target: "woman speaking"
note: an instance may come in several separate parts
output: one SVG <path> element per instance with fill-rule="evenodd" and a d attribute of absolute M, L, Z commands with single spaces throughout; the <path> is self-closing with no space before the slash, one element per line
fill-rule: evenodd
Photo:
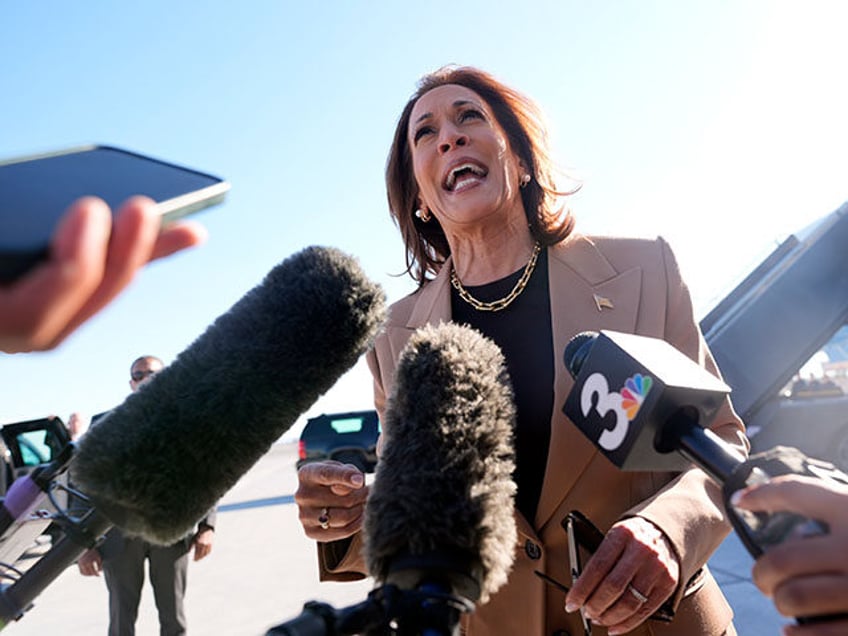
<path fill-rule="evenodd" d="M 545 130 L 536 107 L 525 97 L 479 69 L 447 66 L 423 78 L 399 118 L 388 160 L 386 177 L 390 210 L 405 243 L 407 272 L 417 281 L 418 290 L 392 305 L 387 325 L 367 357 L 375 385 L 375 405 L 382 418 L 399 353 L 416 328 L 447 321 L 471 325 L 502 348 L 516 398 L 516 525 L 518 533 L 514 565 L 506 585 L 464 621 L 464 633 L 517 635 L 584 634 L 584 620 L 595 625 L 594 634 L 733 635 L 732 612 L 705 563 L 729 531 L 719 490 L 698 468 L 679 473 L 621 472 L 612 465 L 563 414 L 562 408 L 573 382 L 561 358 L 568 341 L 580 331 L 606 329 L 662 338 L 717 376 L 717 369 L 694 319 L 691 299 L 666 241 L 585 236 L 574 231 L 574 218 L 562 201 L 568 194 L 555 183 Z M 301 467 L 296 500 L 305 534 L 318 541 L 321 575 L 324 580 L 352 580 L 365 574 L 359 534 L 367 492 L 362 475 L 351 466 L 326 461 Z M 575 585 L 571 581 L 566 534 L 560 522 L 577 509 L 606 534 Z M 743 425 L 726 399 L 710 428 L 742 453 L 748 452 Z"/>

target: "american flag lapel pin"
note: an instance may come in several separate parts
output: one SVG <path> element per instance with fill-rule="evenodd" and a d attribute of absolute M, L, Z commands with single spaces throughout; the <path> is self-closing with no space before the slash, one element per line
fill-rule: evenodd
<path fill-rule="evenodd" d="M 605 297 L 598 294 L 593 294 L 593 298 L 597 308 L 600 313 L 604 309 L 614 309 L 614 305 L 612 301 Z"/>

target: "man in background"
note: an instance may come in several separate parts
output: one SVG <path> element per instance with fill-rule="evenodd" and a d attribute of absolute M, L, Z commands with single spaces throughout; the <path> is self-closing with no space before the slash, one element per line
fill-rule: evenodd
<path fill-rule="evenodd" d="M 84 553 L 78 561 L 79 571 L 85 576 L 98 576 L 103 571 L 109 593 L 110 623 L 108 636 L 133 636 L 144 579 L 144 561 L 149 561 L 150 579 L 159 616 L 161 636 L 178 636 L 186 634 L 186 623 L 184 604 L 189 556 L 193 549 L 195 562 L 204 558 L 211 552 L 214 534 L 215 513 L 214 507 L 198 524 L 196 532 L 169 546 L 158 546 L 136 537 L 127 537 L 117 528 L 110 529 L 101 545 Z M 130 386 L 133 392 L 137 391 L 156 373 L 164 367 L 163 361 L 153 356 L 141 356 L 131 364 Z"/>

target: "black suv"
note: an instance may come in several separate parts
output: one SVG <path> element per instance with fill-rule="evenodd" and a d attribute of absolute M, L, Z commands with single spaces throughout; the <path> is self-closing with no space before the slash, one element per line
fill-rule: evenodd
<path fill-rule="evenodd" d="M 376 444 L 380 429 L 376 410 L 325 414 L 309 419 L 300 436 L 298 452 L 297 468 L 308 462 L 330 459 L 355 465 L 363 472 L 373 472 L 377 462 Z"/>

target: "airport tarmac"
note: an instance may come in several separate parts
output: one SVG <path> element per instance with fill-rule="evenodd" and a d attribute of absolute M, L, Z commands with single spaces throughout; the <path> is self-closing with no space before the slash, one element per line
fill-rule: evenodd
<path fill-rule="evenodd" d="M 268 628 L 299 615 L 306 600 L 320 600 L 341 608 L 364 600 L 374 583 L 369 579 L 352 583 L 318 583 L 314 543 L 302 533 L 293 499 L 296 486 L 296 443 L 276 444 L 236 485 L 220 502 L 214 548 L 206 560 L 190 564 L 186 604 L 189 633 L 193 636 L 262 636 Z M 36 599 L 34 607 L 19 621 L 8 626 L 2 636 L 44 636 L 50 634 L 89 636 L 106 635 L 108 623 L 107 592 L 102 578 L 82 577 L 75 566 L 68 569 Z M 779 628 L 785 621 L 778 616 L 768 600 L 762 597 L 750 581 L 751 560 L 738 540 L 732 534 L 709 563 L 736 613 L 735 624 L 740 635 L 761 636 L 779 633 Z M 158 633 L 158 620 L 150 586 L 145 585 L 136 631 L 139 636 L 154 636 Z"/>

